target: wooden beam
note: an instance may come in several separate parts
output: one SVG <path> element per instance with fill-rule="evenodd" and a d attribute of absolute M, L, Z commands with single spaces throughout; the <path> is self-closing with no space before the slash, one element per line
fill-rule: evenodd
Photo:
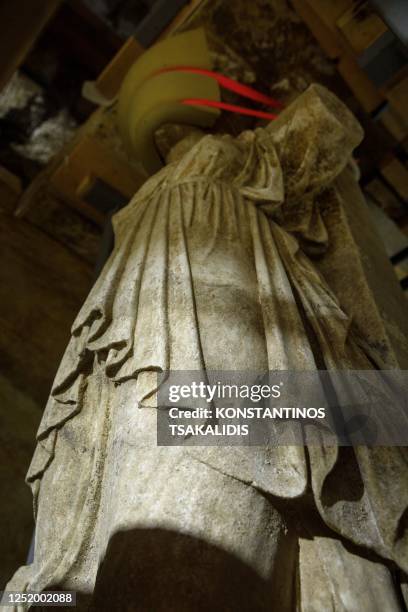
<path fill-rule="evenodd" d="M 118 93 L 123 80 L 130 68 L 138 58 L 144 51 L 143 48 L 134 37 L 130 37 L 103 71 L 98 78 L 95 84 L 98 91 L 108 100 L 112 100 Z"/>
<path fill-rule="evenodd" d="M 345 50 L 338 63 L 338 71 L 345 81 L 365 111 L 369 113 L 374 111 L 384 102 L 384 98 L 366 74 L 360 67 L 354 56 Z"/>
<path fill-rule="evenodd" d="M 398 194 L 401 199 L 405 202 L 408 202 L 408 170 L 402 162 L 391 154 L 386 156 L 386 157 L 380 167 L 380 171 L 383 176 Z"/>
<path fill-rule="evenodd" d="M 0 166 L 0 212 L 9 214 L 13 213 L 17 205 L 17 202 L 22 192 L 21 179 L 2 166 Z"/>
<path fill-rule="evenodd" d="M 337 32 L 333 31 L 315 10 L 307 0 L 292 0 L 292 3 L 297 13 L 306 24 L 325 53 L 332 59 L 338 58 L 342 54 L 343 48 Z"/>
<path fill-rule="evenodd" d="M 361 54 L 381 37 L 388 29 L 386 25 L 370 6 L 368 2 L 364 2 L 352 6 L 344 12 L 338 20 L 336 25 L 353 50 L 357 55 Z"/>
<path fill-rule="evenodd" d="M 31 49 L 42 30 L 49 20 L 54 14 L 62 0 L 8 0 L 0 3 L 0 91 L 5 86 L 11 77 L 24 60 L 26 56 Z"/>
<path fill-rule="evenodd" d="M 190 0 L 190 2 L 183 7 L 175 18 L 171 22 L 162 32 L 158 38 L 156 42 L 160 41 L 178 32 L 182 27 L 207 0 Z"/>

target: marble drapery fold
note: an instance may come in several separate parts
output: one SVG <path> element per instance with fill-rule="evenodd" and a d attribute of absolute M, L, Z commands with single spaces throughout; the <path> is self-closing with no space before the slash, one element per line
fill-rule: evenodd
<path fill-rule="evenodd" d="M 57 442 L 67 425 L 75 439 L 75 422 L 83 410 L 88 428 L 92 422 L 90 411 L 111 430 L 115 415 L 115 390 L 131 382 L 135 400 L 141 408 L 138 419 L 149 421 L 156 388 L 155 372 L 170 369 L 250 370 L 263 369 L 371 369 L 375 348 L 369 358 L 351 320 L 305 252 L 323 252 L 329 237 L 319 212 L 319 195 L 329 189 L 337 197 L 333 181 L 344 168 L 362 137 L 361 128 L 349 111 L 330 92 L 313 85 L 271 124 L 238 137 L 207 135 L 180 159 L 169 164 L 143 186 L 127 207 L 114 216 L 115 248 L 72 327 L 72 337 L 56 377 L 38 434 L 37 446 L 27 477 L 39 504 L 53 493 L 45 476 L 55 461 L 63 463 L 70 452 L 70 445 Z M 188 450 L 183 454 L 270 495 L 286 499 L 301 498 L 310 483 L 320 515 L 330 528 L 357 545 L 368 547 L 408 571 L 406 516 L 408 489 L 406 455 L 397 449 L 344 449 L 314 446 L 308 449 L 291 447 Z M 96 537 L 78 523 L 68 508 L 63 552 L 44 565 L 45 548 L 34 568 L 20 570 L 20 581 L 32 588 L 45 587 L 63 575 L 74 575 L 79 548 Z M 96 492 L 113 457 L 102 443 L 104 429 L 99 422 L 91 436 L 99 451 L 98 460 L 84 462 L 78 506 L 84 524 L 91 520 L 86 512 L 103 513 L 103 495 Z M 95 388 L 95 379 L 101 387 L 109 385 L 109 416 L 101 416 L 89 388 Z M 98 551 L 79 582 L 92 585 L 106 541 L 99 533 Z M 344 474 L 352 474 L 359 481 L 343 484 Z M 75 488 L 75 482 L 66 477 L 63 486 Z M 106 533 L 115 532 L 114 517 Z M 311 480 L 309 484 L 307 463 L 310 459 Z M 87 489 L 86 482 L 100 483 Z M 399 493 L 387 494 L 394 487 Z"/>

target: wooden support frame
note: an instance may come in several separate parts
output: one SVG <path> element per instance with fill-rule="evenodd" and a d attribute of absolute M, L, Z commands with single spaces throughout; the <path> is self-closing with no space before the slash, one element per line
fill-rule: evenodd
<path fill-rule="evenodd" d="M 63 0 L 6 0 L 0 3 L 0 91 L 4 87 L 17 69 L 22 63 L 42 30 L 57 10 Z"/>

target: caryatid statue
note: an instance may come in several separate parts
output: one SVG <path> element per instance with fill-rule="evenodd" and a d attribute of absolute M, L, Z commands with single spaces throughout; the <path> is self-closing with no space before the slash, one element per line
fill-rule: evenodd
<path fill-rule="evenodd" d="M 407 511 L 407 457 L 404 449 L 324 446 L 234 447 L 157 447 L 156 442 L 156 373 L 165 370 L 263 370 L 369 369 L 376 366 L 376 354 L 354 330 L 352 322 L 306 252 L 326 250 L 329 238 L 319 207 L 339 197 L 333 184 L 362 138 L 362 129 L 347 108 L 324 88 L 314 84 L 267 126 L 237 136 L 205 135 L 181 142 L 172 150 L 168 164 L 146 182 L 128 205 L 114 216 L 115 248 L 72 327 L 72 337 L 57 374 L 39 431 L 37 447 L 27 477 L 34 493 L 36 521 L 34 564 L 20 568 L 6 587 L 10 590 L 77 590 L 80 609 L 161 610 L 272 610 L 390 612 L 404 609 L 396 578 L 408 570 Z"/>

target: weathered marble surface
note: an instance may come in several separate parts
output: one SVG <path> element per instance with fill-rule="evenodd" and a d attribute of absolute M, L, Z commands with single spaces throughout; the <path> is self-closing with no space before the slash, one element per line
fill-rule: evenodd
<path fill-rule="evenodd" d="M 44 589 L 56 586 L 79 590 L 83 609 L 182 610 L 203 609 L 289 610 L 365 610 L 401 609 L 389 566 L 408 570 L 407 534 L 404 519 L 408 502 L 408 478 L 405 449 L 313 447 L 214 449 L 160 448 L 155 445 L 155 369 L 318 369 L 369 369 L 394 358 L 392 347 L 364 337 L 309 257 L 324 256 L 331 238 L 320 205 L 328 199 L 341 202 L 335 183 L 363 135 L 358 124 L 341 102 L 323 88 L 312 86 L 266 128 L 233 137 L 204 135 L 188 152 L 179 144 L 168 165 L 144 185 L 129 205 L 115 216 L 116 247 L 74 323 L 71 340 L 60 367 L 38 434 L 38 443 L 27 477 L 33 488 L 37 518 L 35 564 L 19 569 L 8 589 Z M 322 583 L 323 590 L 312 589 L 313 576 Z"/>

